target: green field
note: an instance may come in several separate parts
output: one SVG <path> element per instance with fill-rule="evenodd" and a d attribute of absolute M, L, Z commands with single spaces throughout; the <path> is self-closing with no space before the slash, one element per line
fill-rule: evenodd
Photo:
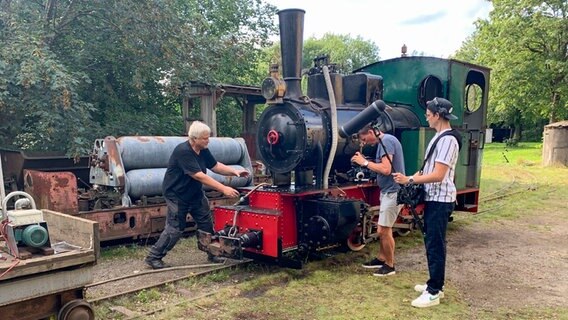
<path fill-rule="evenodd" d="M 483 159 L 483 164 L 484 168 L 487 166 L 503 165 L 507 164 L 534 165 L 540 165 L 542 157 L 542 143 L 528 142 L 525 143 L 521 143 L 516 147 L 511 148 L 502 143 L 485 144 Z"/>

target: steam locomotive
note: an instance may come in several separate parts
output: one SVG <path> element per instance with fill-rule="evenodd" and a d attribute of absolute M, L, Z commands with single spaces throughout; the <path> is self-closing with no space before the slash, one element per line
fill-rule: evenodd
<path fill-rule="evenodd" d="M 352 166 L 349 159 L 358 150 L 371 158 L 377 149 L 361 147 L 355 133 L 367 123 L 374 121 L 382 131 L 394 134 L 403 144 L 406 172 L 416 172 L 423 160 L 425 148 L 436 131 L 429 129 L 424 114 L 427 101 L 437 96 L 453 101 L 458 118 L 450 123 L 460 131 L 463 139 L 455 178 L 458 189 L 457 210 L 477 212 L 480 172 L 484 139 L 489 81 L 489 69 L 460 61 L 428 57 L 404 57 L 376 62 L 346 75 L 339 74 L 325 57 L 317 57 L 307 75 L 307 97 L 301 90 L 301 71 L 304 11 L 299 9 L 279 10 L 279 17 L 283 80 L 276 67 L 272 66 L 270 76 L 262 82 L 262 91 L 268 105 L 259 118 L 256 139 L 257 153 L 271 174 L 272 184 L 240 189 L 247 194 L 235 205 L 214 208 L 215 234 L 198 231 L 198 242 L 200 249 L 216 255 L 234 258 L 246 256 L 271 258 L 286 266 L 300 267 L 307 255 L 313 252 L 346 245 L 352 250 L 359 250 L 376 237 L 376 219 L 380 207 L 379 198 L 380 189 L 373 180 L 372 172 Z M 412 217 L 405 207 L 394 226 L 398 233 L 405 234 L 414 228 Z"/>

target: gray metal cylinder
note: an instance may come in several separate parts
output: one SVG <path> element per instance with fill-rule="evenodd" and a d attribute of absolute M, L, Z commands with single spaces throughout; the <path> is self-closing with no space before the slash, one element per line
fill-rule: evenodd
<path fill-rule="evenodd" d="M 128 190 L 128 195 L 134 199 L 138 199 L 144 196 L 157 196 L 162 195 L 162 184 L 167 168 L 149 168 L 147 169 L 139 169 L 131 170 L 126 173 L 126 190 Z M 219 182 L 225 185 L 235 188 L 244 187 L 250 185 L 252 182 L 252 175 L 247 178 L 239 177 L 229 177 L 217 174 L 207 169 L 207 175 Z M 228 166 L 237 170 L 241 170 L 245 168 L 238 165 L 228 165 Z M 213 189 L 204 185 L 204 190 L 208 191 Z"/>
<path fill-rule="evenodd" d="M 171 155 L 176 146 L 183 142 L 187 142 L 188 137 L 170 137 L 148 136 L 128 136 L 118 138 L 117 141 L 119 147 L 124 168 L 127 171 L 135 169 L 154 168 L 166 168 Z M 236 139 L 228 138 L 210 138 L 208 148 L 216 159 L 218 161 L 225 164 L 230 164 L 239 163 L 243 156 L 243 149 L 240 143 Z"/>

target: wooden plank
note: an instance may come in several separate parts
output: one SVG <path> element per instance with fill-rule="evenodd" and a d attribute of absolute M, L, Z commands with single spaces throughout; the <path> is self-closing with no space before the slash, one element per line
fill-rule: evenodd
<path fill-rule="evenodd" d="M 83 287 L 87 284 L 93 282 L 93 266 L 71 270 L 52 272 L 34 276 L 17 279 L 0 283 L 0 291 L 4 293 L 11 293 L 9 294 L 0 294 L 0 306 L 35 298 L 64 291 Z"/>
<path fill-rule="evenodd" d="M 18 261 L 8 254 L 1 255 L 8 259 L 0 261 L 0 274 L 11 268 L 0 280 L 1 283 L 9 279 L 60 269 L 71 267 L 80 267 L 85 264 L 95 264 L 100 252 L 98 223 L 93 221 L 49 210 L 42 210 L 44 219 L 47 223 L 50 239 L 52 246 L 56 243 L 62 241 L 75 247 L 69 251 L 47 256 L 35 255 L 28 259 Z"/>
<path fill-rule="evenodd" d="M 0 280 L 0 286 L 6 280 L 29 275 L 33 275 L 49 271 L 71 267 L 79 267 L 85 264 L 94 264 L 96 260 L 93 251 L 89 250 L 90 251 L 78 251 L 62 253 L 49 256 L 40 256 L 25 260 L 20 260 L 19 263 L 3 276 Z M 4 261 L 0 261 L 0 275 L 16 262 L 13 257 L 7 255 L 8 259 Z"/>
<path fill-rule="evenodd" d="M 98 259 L 100 252 L 100 239 L 98 222 L 45 209 L 43 210 L 44 219 L 48 225 L 49 232 L 51 243 L 63 241 L 73 245 L 81 247 L 85 249 L 92 249 Z"/>
<path fill-rule="evenodd" d="M 210 127 L 211 131 L 211 137 L 217 137 L 217 130 L 216 111 L 216 106 L 218 102 L 216 94 L 212 93 L 211 95 L 201 97 L 201 117 L 206 124 Z"/>

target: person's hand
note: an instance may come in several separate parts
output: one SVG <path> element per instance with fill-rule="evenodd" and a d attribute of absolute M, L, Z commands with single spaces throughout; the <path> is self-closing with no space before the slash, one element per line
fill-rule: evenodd
<path fill-rule="evenodd" d="M 366 159 L 365 158 L 360 152 L 356 152 L 354 156 L 351 158 L 351 162 L 355 163 L 360 166 L 361 166 L 365 163 Z"/>
<path fill-rule="evenodd" d="M 235 170 L 235 176 L 240 177 L 247 177 L 251 174 L 245 169 L 241 170 Z"/>
<path fill-rule="evenodd" d="M 223 192 L 224 196 L 230 197 L 234 198 L 239 196 L 239 192 L 231 187 L 225 186 L 223 189 L 222 194 Z"/>
<path fill-rule="evenodd" d="M 406 176 L 400 173 L 396 172 L 392 174 L 393 178 L 394 181 L 399 184 L 407 184 L 409 181 L 409 177 Z"/>

